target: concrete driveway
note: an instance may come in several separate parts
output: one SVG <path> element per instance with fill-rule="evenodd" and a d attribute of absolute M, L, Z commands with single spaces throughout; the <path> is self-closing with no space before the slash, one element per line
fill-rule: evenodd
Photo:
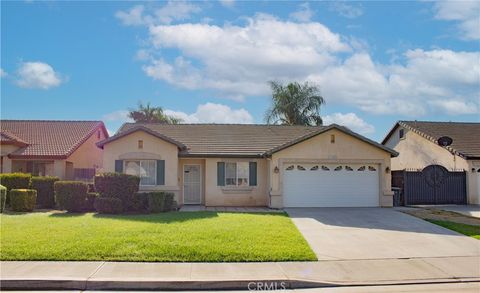
<path fill-rule="evenodd" d="M 381 259 L 398 258 L 434 257 L 469 256 L 480 256 L 480 241 L 463 235 L 389 208 L 288 208 L 286 210 L 295 224 L 313 249 L 319 260 Z"/>

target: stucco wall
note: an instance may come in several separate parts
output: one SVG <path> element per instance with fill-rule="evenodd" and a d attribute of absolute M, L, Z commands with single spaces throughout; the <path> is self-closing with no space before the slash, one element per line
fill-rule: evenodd
<path fill-rule="evenodd" d="M 73 163 L 73 168 L 101 168 L 103 163 L 103 150 L 97 147 L 96 144 L 97 142 L 105 139 L 106 138 L 103 132 L 99 129 L 91 135 L 84 143 L 69 156 L 67 160 Z M 97 137 L 97 131 L 101 132 L 100 133 L 100 138 Z"/>
<path fill-rule="evenodd" d="M 480 161 L 469 161 L 457 155 L 453 155 L 450 151 L 442 147 L 414 132 L 407 129 L 404 130 L 404 139 L 399 139 L 398 133 L 401 127 L 398 127 L 392 135 L 385 145 L 395 150 L 401 154 L 397 157 L 392 159 L 392 170 L 401 170 L 410 168 L 417 169 L 422 169 L 429 165 L 436 164 L 441 165 L 450 170 L 466 170 L 467 174 L 467 192 L 468 202 L 474 204 L 480 204 L 480 192 L 478 184 L 478 175 L 472 171 L 475 163 L 480 169 Z"/>
<path fill-rule="evenodd" d="M 207 158 L 205 161 L 205 171 L 204 175 L 205 185 L 205 205 L 210 206 L 268 206 L 268 178 L 267 159 L 244 159 L 222 158 Z M 257 162 L 257 186 L 250 186 L 239 189 L 223 186 L 217 186 L 217 162 Z"/>
<path fill-rule="evenodd" d="M 379 165 L 379 180 L 380 184 L 379 189 L 379 202 L 381 206 L 392 206 L 391 177 L 390 173 L 386 173 L 386 168 L 390 166 L 390 153 L 380 149 L 336 129 L 333 129 L 319 135 L 273 154 L 270 165 L 271 183 L 271 205 L 274 207 L 283 207 L 283 202 L 282 193 L 283 185 L 282 178 L 284 169 L 283 165 L 289 162 L 320 163 L 346 162 L 355 163 L 367 163 Z M 335 135 L 335 143 L 331 143 L 331 134 Z M 274 173 L 274 167 L 279 167 L 279 173 Z"/>
<path fill-rule="evenodd" d="M 115 160 L 140 159 L 165 160 L 165 186 L 141 187 L 142 191 L 153 190 L 161 190 L 174 192 L 176 196 L 176 200 L 179 201 L 178 162 L 178 148 L 177 146 L 142 131 L 137 131 L 129 135 L 120 138 L 104 145 L 103 162 L 103 166 L 102 171 L 107 172 L 115 172 Z M 138 140 L 143 140 L 143 149 L 138 149 Z"/>
<path fill-rule="evenodd" d="M 421 169 L 432 164 L 438 164 L 443 166 L 450 170 L 453 169 L 463 169 L 467 170 L 468 164 L 466 160 L 458 156 L 454 156 L 446 149 L 441 147 L 412 131 L 405 129 L 404 135 L 404 139 L 398 139 L 399 126 L 385 145 L 399 152 L 399 156 L 395 158 L 392 158 L 392 170 L 402 170 L 408 168 Z"/>

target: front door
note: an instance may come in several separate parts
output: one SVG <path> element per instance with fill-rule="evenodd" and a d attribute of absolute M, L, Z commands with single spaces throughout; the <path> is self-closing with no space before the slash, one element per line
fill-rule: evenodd
<path fill-rule="evenodd" d="M 201 204 L 201 170 L 200 165 L 184 165 L 183 191 L 184 204 Z"/>

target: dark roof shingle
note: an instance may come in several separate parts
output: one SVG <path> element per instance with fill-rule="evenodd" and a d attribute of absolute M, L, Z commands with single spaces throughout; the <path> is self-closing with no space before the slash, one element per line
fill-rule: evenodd
<path fill-rule="evenodd" d="M 0 128 L 2 139 L 2 143 L 7 138 L 19 140 L 28 145 L 19 149 L 8 155 L 13 158 L 32 158 L 37 157 L 66 158 L 74 151 L 100 127 L 107 137 L 109 136 L 102 121 L 56 121 L 34 120 L 0 120 Z"/>
<path fill-rule="evenodd" d="M 178 124 L 174 125 L 170 124 L 146 123 L 125 123 L 115 135 L 110 138 L 99 143 L 100 147 L 109 142 L 119 138 L 133 131 L 148 129 L 157 134 L 162 139 L 168 138 L 178 145 L 181 143 L 179 156 L 210 156 L 214 157 L 231 156 L 259 157 L 267 155 L 286 147 L 309 138 L 334 127 L 355 136 L 360 139 L 395 155 L 397 153 L 379 144 L 352 132 L 345 128 L 337 125 L 325 126 L 296 126 L 274 125 L 244 124 Z"/>
<path fill-rule="evenodd" d="M 453 138 L 453 143 L 449 148 L 453 151 L 467 158 L 480 158 L 480 123 L 470 122 L 441 122 L 419 121 L 400 121 L 396 124 L 416 132 L 428 139 L 436 143 L 439 138 L 443 136 L 447 136 Z M 392 132 L 396 128 L 395 126 L 382 143 L 386 143 Z"/>

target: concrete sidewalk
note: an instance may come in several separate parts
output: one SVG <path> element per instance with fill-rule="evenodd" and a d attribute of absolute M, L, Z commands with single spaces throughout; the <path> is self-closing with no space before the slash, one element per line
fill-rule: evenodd
<path fill-rule="evenodd" d="M 250 263 L 138 263 L 116 262 L 40 262 L 4 261 L 0 263 L 1 290 L 14 289 L 32 290 L 51 289 L 74 290 L 124 290 L 128 289 L 147 290 L 244 289 L 260 286 L 280 289 L 284 288 L 288 289 L 318 287 L 414 284 L 480 281 L 480 257 L 440 257 L 434 258 L 359 260 L 308 262 Z"/>

